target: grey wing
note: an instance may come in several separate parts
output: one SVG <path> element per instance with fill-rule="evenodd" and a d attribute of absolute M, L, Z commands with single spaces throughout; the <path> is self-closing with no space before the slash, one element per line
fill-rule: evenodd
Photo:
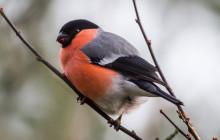
<path fill-rule="evenodd" d="M 115 34 L 107 32 L 105 32 L 101 29 L 100 28 L 96 37 L 93 41 L 90 42 L 82 48 L 81 47 L 81 51 L 87 55 L 93 63 L 106 64 L 120 57 L 125 56 L 139 55 L 139 54 L 136 48 L 133 46 L 127 41 L 121 37 Z"/>
<path fill-rule="evenodd" d="M 97 37 L 82 48 L 81 47 L 81 51 L 87 55 L 90 59 L 90 62 L 101 66 L 106 67 L 131 76 L 145 80 L 158 83 L 162 85 L 166 86 L 162 80 L 158 77 L 156 73 L 157 69 L 155 67 L 139 56 L 139 54 L 135 47 L 134 48 L 131 44 L 121 37 L 117 35 L 99 30 Z"/>

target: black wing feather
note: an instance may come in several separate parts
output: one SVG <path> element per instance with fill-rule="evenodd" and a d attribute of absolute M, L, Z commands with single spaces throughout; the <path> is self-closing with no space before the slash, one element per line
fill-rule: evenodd
<path fill-rule="evenodd" d="M 138 56 L 128 56 L 124 57 L 120 57 L 111 63 L 105 65 L 103 66 L 123 73 L 126 74 L 132 75 L 138 78 L 149 81 L 158 83 L 165 86 L 167 85 L 157 76 L 156 72 L 157 70 L 154 66 L 149 63 L 144 59 Z"/>

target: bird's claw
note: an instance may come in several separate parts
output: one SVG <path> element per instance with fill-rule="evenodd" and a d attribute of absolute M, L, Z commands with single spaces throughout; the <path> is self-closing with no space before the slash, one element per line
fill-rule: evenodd
<path fill-rule="evenodd" d="M 117 120 L 115 120 L 114 128 L 116 131 L 120 131 L 119 130 L 121 126 L 121 121 Z"/>
<path fill-rule="evenodd" d="M 110 127 L 114 126 L 114 128 L 116 131 L 120 131 L 119 130 L 121 126 L 121 121 L 122 115 L 121 115 L 115 120 L 112 119 L 108 120 L 108 122 L 110 125 Z"/>
<path fill-rule="evenodd" d="M 65 72 L 63 72 L 61 73 L 62 77 L 66 77 Z"/>
<path fill-rule="evenodd" d="M 117 120 L 112 120 L 112 119 L 107 122 L 111 125 L 108 126 L 110 127 L 114 126 L 114 128 L 117 132 L 120 128 L 121 124 L 122 123 Z"/>
<path fill-rule="evenodd" d="M 83 96 L 79 96 L 77 99 L 77 102 L 81 105 L 82 105 L 86 102 L 87 98 L 88 97 Z"/>

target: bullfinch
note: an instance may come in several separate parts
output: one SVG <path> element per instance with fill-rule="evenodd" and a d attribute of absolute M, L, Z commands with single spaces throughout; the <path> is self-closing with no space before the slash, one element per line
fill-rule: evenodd
<path fill-rule="evenodd" d="M 140 56 L 136 48 L 123 38 L 115 34 L 105 31 L 97 25 L 87 20 L 81 19 L 68 21 L 60 30 L 57 40 L 61 45 L 60 60 L 64 73 L 68 79 L 81 93 L 95 102 L 102 110 L 111 115 L 120 115 L 128 112 L 142 103 L 142 97 L 161 97 L 176 105 L 183 105 L 183 103 L 179 100 L 160 89 L 157 84 L 165 86 L 164 82 L 161 80 L 157 74 L 157 69 Z"/>

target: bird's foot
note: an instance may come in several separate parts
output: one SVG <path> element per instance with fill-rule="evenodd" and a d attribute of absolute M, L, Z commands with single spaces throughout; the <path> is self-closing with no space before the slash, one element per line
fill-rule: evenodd
<path fill-rule="evenodd" d="M 112 120 L 108 120 L 108 122 L 110 125 L 110 127 L 114 126 L 114 128 L 117 132 L 120 128 L 121 124 L 121 119 L 123 114 L 121 114 L 116 120 L 110 119 Z"/>
<path fill-rule="evenodd" d="M 83 96 L 79 96 L 77 99 L 77 102 L 81 105 L 82 105 L 86 102 L 87 98 L 88 97 Z"/>
<path fill-rule="evenodd" d="M 63 72 L 61 73 L 62 77 L 66 77 L 65 72 Z"/>

